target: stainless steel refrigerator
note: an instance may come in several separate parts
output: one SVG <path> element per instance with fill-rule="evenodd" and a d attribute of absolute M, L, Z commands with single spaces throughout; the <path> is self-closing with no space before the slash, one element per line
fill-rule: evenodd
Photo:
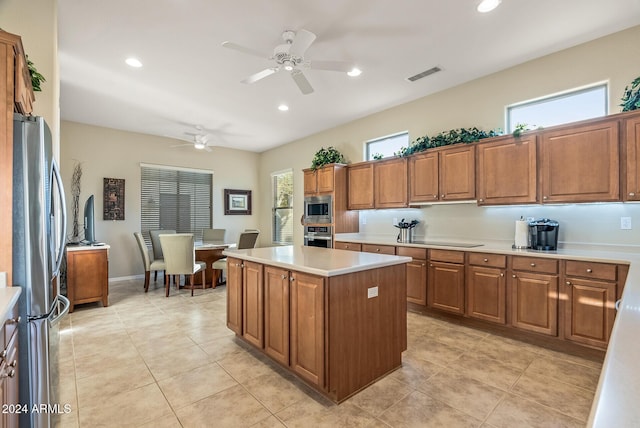
<path fill-rule="evenodd" d="M 24 288 L 19 303 L 21 320 L 19 326 L 19 367 L 20 403 L 27 412 L 20 415 L 20 427 L 49 427 L 55 424 L 57 415 L 69 409 L 58 398 L 58 364 L 59 322 L 69 310 L 69 301 L 58 293 L 57 277 L 64 252 L 66 228 L 66 217 L 64 193 L 59 169 L 53 157 L 51 133 L 42 117 L 31 117 L 14 114 L 13 173 L 13 284 Z"/>

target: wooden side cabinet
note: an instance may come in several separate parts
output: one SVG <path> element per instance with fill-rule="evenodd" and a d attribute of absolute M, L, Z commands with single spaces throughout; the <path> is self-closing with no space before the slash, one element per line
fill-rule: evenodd
<path fill-rule="evenodd" d="M 404 256 L 413 257 L 412 261 L 406 264 L 407 301 L 421 305 L 426 306 L 427 302 L 427 249 L 398 246 L 395 253 L 400 256 Z"/>
<path fill-rule="evenodd" d="M 70 301 L 70 307 L 69 311 L 73 312 L 75 305 L 80 304 L 101 301 L 104 307 L 108 307 L 108 246 L 97 247 L 91 246 L 78 246 L 76 247 L 67 247 L 66 251 L 67 263 L 67 294 Z"/>
<path fill-rule="evenodd" d="M 428 279 L 427 298 L 428 306 L 437 309 L 459 314 L 464 314 L 465 310 L 465 300 L 464 291 L 465 287 L 464 274 L 465 269 L 463 252 L 444 250 L 431 250 L 428 271 Z"/>
<path fill-rule="evenodd" d="M 467 267 L 466 284 L 466 295 L 467 309 L 466 313 L 468 316 L 500 324 L 506 324 L 506 256 L 501 255 L 474 253 L 469 253 L 469 266 Z"/>

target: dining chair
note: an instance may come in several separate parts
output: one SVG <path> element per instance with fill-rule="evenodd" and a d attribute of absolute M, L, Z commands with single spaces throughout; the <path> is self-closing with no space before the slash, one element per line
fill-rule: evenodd
<path fill-rule="evenodd" d="M 157 274 L 157 271 L 165 271 L 166 267 L 164 260 L 156 260 L 151 257 L 149 253 L 149 250 L 144 241 L 142 234 L 139 232 L 134 232 L 134 236 L 138 244 L 142 259 L 145 271 L 145 275 L 144 286 L 145 292 L 148 292 L 149 285 L 150 279 L 150 272 L 153 271 Z"/>
<path fill-rule="evenodd" d="M 163 261 L 164 258 L 161 243 L 160 245 L 159 234 L 174 234 L 177 232 L 174 230 L 168 230 L 150 230 L 149 232 L 151 240 L 152 247 L 153 253 L 153 260 Z M 157 270 L 154 274 L 154 281 L 157 281 Z"/>
<path fill-rule="evenodd" d="M 202 234 L 202 242 L 224 242 L 226 231 L 226 229 L 203 229 Z"/>
<path fill-rule="evenodd" d="M 259 234 L 259 230 L 253 230 L 247 231 L 241 233 L 238 240 L 236 248 L 239 249 L 247 249 L 254 248 Z M 212 268 L 215 273 L 214 280 L 214 284 L 220 279 L 222 279 L 227 268 L 227 258 L 223 258 L 216 261 L 212 264 Z M 226 281 L 219 281 L 219 284 L 225 284 Z"/>
<path fill-rule="evenodd" d="M 190 288 L 192 297 L 195 289 L 194 280 L 194 274 L 201 271 L 203 288 L 205 283 L 205 271 L 206 265 L 202 262 L 196 262 L 195 258 L 194 235 L 187 233 L 159 234 L 159 239 L 162 246 L 166 267 L 165 272 L 166 276 L 165 279 L 166 297 L 169 297 L 170 283 L 170 277 L 176 275 L 185 275 L 185 288 Z M 180 280 L 175 284 L 179 288 Z"/>

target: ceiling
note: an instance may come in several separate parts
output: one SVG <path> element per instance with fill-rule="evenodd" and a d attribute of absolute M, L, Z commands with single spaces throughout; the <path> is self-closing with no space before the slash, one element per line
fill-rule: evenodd
<path fill-rule="evenodd" d="M 509 67 L 563 49 L 640 24 L 640 0 L 506 0 L 494 11 L 482 15 L 475 10 L 479 0 L 348 0 L 268 0 L 116 0 L 104 1 L 64 0 L 58 2 L 58 32 L 62 119 L 129 131 L 182 139 L 198 125 L 207 129 L 213 145 L 260 152 Z M 282 31 L 301 29 L 313 32 L 318 37 L 305 53 L 305 60 L 330 60 L 354 62 L 364 72 L 356 79 L 338 71 L 303 70 L 315 92 L 304 96 L 284 69 L 253 84 L 240 83 L 242 79 L 274 64 L 268 58 L 276 45 L 282 44 Z M 226 40 L 266 53 L 264 59 L 222 47 Z M 406 78 L 438 65 L 443 70 L 413 83 Z M 123 61 L 132 55 L 144 63 L 142 68 L 131 68 Z M 290 106 L 286 113 L 276 109 L 281 102 Z"/>

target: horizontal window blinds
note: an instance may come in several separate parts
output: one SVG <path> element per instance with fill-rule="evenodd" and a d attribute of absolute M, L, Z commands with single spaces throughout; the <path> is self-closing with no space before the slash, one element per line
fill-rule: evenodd
<path fill-rule="evenodd" d="M 146 242 L 150 245 L 149 230 L 164 229 L 175 230 L 179 233 L 194 233 L 196 240 L 202 240 L 202 228 L 212 228 L 212 173 L 195 172 L 179 169 L 157 168 L 145 166 L 141 166 L 141 230 Z"/>

